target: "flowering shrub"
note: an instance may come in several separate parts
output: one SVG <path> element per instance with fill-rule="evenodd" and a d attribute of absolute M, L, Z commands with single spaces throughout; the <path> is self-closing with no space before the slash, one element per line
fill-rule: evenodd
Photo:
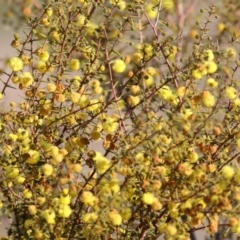
<path fill-rule="evenodd" d="M 240 199 L 240 130 L 239 121 L 240 107 L 238 69 L 240 65 L 238 51 L 240 34 L 236 24 L 240 16 L 240 4 L 233 0 L 219 1 L 218 6 L 210 5 L 199 9 L 196 1 L 150 0 L 146 1 L 102 0 L 63 0 L 37 1 L 15 1 L 14 9 L 10 5 L 6 14 L 14 16 L 28 26 L 25 37 L 15 34 L 11 46 L 16 49 L 16 54 L 9 59 L 2 73 L 3 78 L 1 98 L 5 98 L 6 89 L 10 87 L 25 93 L 25 99 L 19 103 L 10 102 L 9 110 L 0 112 L 0 142 L 1 146 L 0 161 L 0 205 L 4 214 L 14 215 L 14 220 L 8 232 L 8 239 L 157 239 L 160 235 L 168 239 L 190 239 L 190 233 L 205 227 L 208 233 L 216 234 L 222 217 L 231 232 L 240 233 L 239 203 Z M 101 150 L 96 151 L 95 144 L 101 145 Z M 20 7 L 22 14 L 14 12 Z"/>

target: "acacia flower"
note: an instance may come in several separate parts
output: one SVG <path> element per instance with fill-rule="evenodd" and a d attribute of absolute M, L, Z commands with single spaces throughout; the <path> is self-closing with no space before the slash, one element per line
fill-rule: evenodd
<path fill-rule="evenodd" d="M 48 224 L 55 224 L 55 219 L 56 215 L 53 209 L 47 209 L 42 212 L 42 216 L 46 221 Z"/>
<path fill-rule="evenodd" d="M 50 56 L 48 52 L 46 51 L 42 51 L 39 55 L 39 59 L 44 62 L 47 62 L 48 61 Z"/>
<path fill-rule="evenodd" d="M 201 95 L 201 100 L 202 98 L 203 105 L 209 108 L 213 107 L 215 104 L 215 99 L 213 95 L 208 91 L 204 91 Z"/>
<path fill-rule="evenodd" d="M 206 82 L 207 86 L 214 88 L 218 87 L 218 82 L 213 78 L 208 78 Z"/>
<path fill-rule="evenodd" d="M 152 205 L 153 204 L 155 200 L 155 196 L 151 193 L 147 192 L 148 193 L 144 193 L 142 197 L 142 200 L 144 204 L 148 205 Z"/>
<path fill-rule="evenodd" d="M 155 19 L 157 17 L 158 13 L 158 7 L 155 6 L 155 4 L 147 3 L 149 4 L 145 5 L 145 9 L 144 7 L 145 12 L 150 19 Z"/>
<path fill-rule="evenodd" d="M 99 174 L 103 174 L 104 173 L 109 169 L 111 164 L 110 165 L 110 161 L 106 158 L 102 156 L 103 157 L 101 157 L 97 159 L 96 160 L 96 169 Z"/>
<path fill-rule="evenodd" d="M 60 217 L 65 218 L 69 218 L 72 212 L 72 210 L 70 206 L 65 204 L 60 204 L 59 206 L 58 213 Z"/>
<path fill-rule="evenodd" d="M 115 59 L 112 65 L 112 67 L 113 71 L 117 73 L 121 73 L 126 69 L 126 65 L 124 61 L 120 59 Z"/>
<path fill-rule="evenodd" d="M 40 161 L 40 153 L 38 151 L 34 150 L 29 150 L 28 153 L 29 156 L 26 161 L 28 161 L 26 162 L 30 164 L 34 164 L 38 163 L 39 159 Z"/>
<path fill-rule="evenodd" d="M 14 72 L 22 70 L 23 66 L 23 62 L 22 59 L 21 59 L 18 57 L 14 57 L 10 59 L 8 63 L 9 66 Z"/>
<path fill-rule="evenodd" d="M 69 67 L 70 69 L 75 71 L 79 69 L 80 67 L 80 61 L 77 59 L 71 59 L 69 63 Z"/>
<path fill-rule="evenodd" d="M 232 87 L 228 86 L 227 88 L 226 86 L 225 93 L 228 99 L 235 99 L 236 98 L 238 93 L 236 89 Z"/>
<path fill-rule="evenodd" d="M 56 84 L 53 83 L 49 83 L 47 86 L 47 90 L 50 92 L 55 92 L 56 88 L 57 88 Z"/>
<path fill-rule="evenodd" d="M 110 221 L 114 226 L 118 226 L 121 225 L 122 221 L 122 217 L 121 216 L 118 212 L 113 210 L 114 211 L 111 211 L 108 215 Z"/>
<path fill-rule="evenodd" d="M 91 193 L 93 192 L 87 191 L 83 191 L 81 197 L 81 201 L 86 204 L 92 206 L 93 206 L 96 200 L 96 197 Z"/>
<path fill-rule="evenodd" d="M 231 166 L 225 165 L 222 169 L 222 175 L 224 179 L 228 180 L 232 179 L 235 173 L 235 171 L 233 167 Z"/>
<path fill-rule="evenodd" d="M 204 65 L 206 67 L 207 73 L 211 74 L 216 72 L 218 68 L 217 64 L 213 61 L 207 61 L 209 62 L 205 62 Z"/>
<path fill-rule="evenodd" d="M 53 166 L 49 164 L 45 163 L 47 164 L 44 164 L 41 168 L 41 170 L 45 176 L 51 176 L 53 172 Z"/>
<path fill-rule="evenodd" d="M 117 130 L 119 124 L 118 123 L 114 118 L 110 117 L 107 117 L 103 119 L 102 126 L 103 130 L 108 133 L 111 133 Z"/>
<path fill-rule="evenodd" d="M 24 72 L 19 78 L 19 82 L 23 87 L 27 87 L 31 85 L 32 84 L 34 80 L 32 74 L 29 72 Z"/>
<path fill-rule="evenodd" d="M 36 65 L 37 70 L 41 73 L 45 73 L 47 71 L 47 67 L 46 62 L 42 61 L 38 61 L 38 63 Z"/>
<path fill-rule="evenodd" d="M 98 215 L 94 212 L 90 213 L 86 213 L 84 216 L 83 214 L 82 221 L 85 223 L 95 222 L 98 218 Z"/>

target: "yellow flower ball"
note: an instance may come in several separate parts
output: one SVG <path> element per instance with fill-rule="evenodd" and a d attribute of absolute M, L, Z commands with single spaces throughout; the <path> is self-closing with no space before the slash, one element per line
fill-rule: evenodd
<path fill-rule="evenodd" d="M 80 67 L 80 61 L 77 59 L 71 59 L 69 63 L 69 68 L 74 71 L 78 70 Z"/>
<path fill-rule="evenodd" d="M 73 165 L 73 171 L 76 173 L 80 173 L 82 170 L 82 165 L 78 163 L 74 164 Z"/>
<path fill-rule="evenodd" d="M 143 58 L 143 57 L 142 53 L 141 53 L 137 52 L 139 53 L 134 53 L 132 57 L 132 58 L 135 63 L 139 63 Z"/>
<path fill-rule="evenodd" d="M 8 65 L 11 69 L 12 71 L 16 72 L 22 70 L 23 66 L 23 62 L 22 59 L 21 59 L 18 57 L 14 57 L 10 59 L 8 63 Z"/>
<path fill-rule="evenodd" d="M 152 86 L 154 82 L 154 78 L 152 76 L 145 74 L 143 77 L 143 79 L 145 86 L 149 87 Z"/>
<path fill-rule="evenodd" d="M 90 100 L 89 100 L 88 96 L 84 95 L 82 95 L 79 100 L 78 102 L 78 106 L 79 104 L 80 108 L 84 108 L 89 105 Z"/>
<path fill-rule="evenodd" d="M 93 192 L 87 191 L 83 191 L 81 197 L 81 201 L 86 204 L 92 206 L 93 206 L 96 200 L 96 197 L 91 193 Z"/>
<path fill-rule="evenodd" d="M 52 156 L 56 156 L 59 152 L 59 148 L 56 146 L 51 146 L 51 154 Z"/>
<path fill-rule="evenodd" d="M 121 225 L 122 221 L 122 218 L 120 214 L 115 211 L 111 211 L 108 215 L 110 221 L 114 226 L 118 226 Z"/>
<path fill-rule="evenodd" d="M 126 70 L 126 65 L 124 61 L 120 59 L 116 59 L 116 61 L 115 59 L 112 65 L 112 70 L 117 73 L 120 73 L 124 72 L 125 68 Z"/>
<path fill-rule="evenodd" d="M 86 31 L 90 36 L 94 36 L 94 32 L 97 30 L 98 26 L 98 25 L 92 22 L 88 22 L 86 25 Z"/>
<path fill-rule="evenodd" d="M 109 185 L 110 188 L 113 194 L 117 194 L 120 190 L 119 181 L 117 178 L 114 178 L 110 180 Z"/>
<path fill-rule="evenodd" d="M 61 195 L 60 198 L 60 203 L 64 205 L 66 205 L 70 204 L 71 200 L 71 198 L 69 194 L 65 195 Z"/>
<path fill-rule="evenodd" d="M 167 100 L 173 95 L 172 91 L 169 86 L 165 86 L 167 85 L 164 86 L 158 90 L 158 96 L 163 99 L 166 100 Z"/>
<path fill-rule="evenodd" d="M 100 156 L 100 158 L 96 160 L 96 169 L 99 174 L 103 174 L 104 173 L 109 169 L 111 165 L 109 160 L 106 158 L 102 156 L 101 158 Z"/>
<path fill-rule="evenodd" d="M 34 150 L 29 150 L 28 153 L 29 157 L 27 158 L 26 162 L 30 164 L 34 164 L 38 163 L 38 162 L 40 159 L 40 153 L 38 151 Z"/>
<path fill-rule="evenodd" d="M 148 205 L 152 205 L 154 202 L 156 198 L 155 197 L 152 193 L 146 192 L 148 193 L 144 193 L 142 197 L 142 200 L 144 204 Z"/>
<path fill-rule="evenodd" d="M 175 236 L 176 236 L 177 232 L 177 228 L 173 225 L 171 224 L 167 224 L 165 231 L 166 235 Z"/>
<path fill-rule="evenodd" d="M 61 36 L 58 31 L 54 31 L 50 33 L 52 34 L 50 35 L 52 39 L 53 40 L 58 42 L 60 40 L 60 36 Z"/>
<path fill-rule="evenodd" d="M 139 104 L 140 100 L 141 99 L 137 96 L 134 96 L 130 95 L 129 97 L 128 95 L 127 101 L 130 106 L 135 106 Z"/>
<path fill-rule="evenodd" d="M 60 93 L 56 94 L 55 93 L 55 98 L 58 102 L 62 103 L 65 102 L 66 98 L 64 94 Z"/>
<path fill-rule="evenodd" d="M 210 62 L 214 60 L 214 55 L 212 50 L 211 49 L 208 49 L 204 50 L 200 57 L 203 62 L 210 61 Z"/>
<path fill-rule="evenodd" d="M 65 218 L 69 218 L 72 212 L 72 210 L 70 206 L 65 204 L 60 204 L 59 206 L 58 213 L 60 217 Z"/>
<path fill-rule="evenodd" d="M 96 213 L 92 212 L 93 213 L 86 213 L 84 216 L 83 214 L 82 221 L 85 223 L 95 222 L 98 218 L 98 215 Z"/>
<path fill-rule="evenodd" d="M 137 95 L 140 91 L 141 89 L 139 85 L 132 85 L 130 89 L 130 91 L 133 95 Z"/>
<path fill-rule="evenodd" d="M 64 157 L 62 153 L 58 153 L 58 154 L 52 156 L 52 162 L 55 166 L 56 165 L 62 162 Z"/>
<path fill-rule="evenodd" d="M 34 205 L 29 205 L 28 208 L 28 210 L 31 215 L 35 215 L 37 212 L 37 207 Z"/>
<path fill-rule="evenodd" d="M 188 120 L 189 118 L 193 113 L 191 109 L 185 108 L 187 109 L 181 109 L 180 114 L 180 115 L 184 120 Z"/>
<path fill-rule="evenodd" d="M 41 168 L 41 170 L 45 176 L 51 176 L 53 172 L 53 166 L 49 164 L 44 164 Z"/>
<path fill-rule="evenodd" d="M 42 216 L 46 221 L 48 224 L 55 224 L 55 219 L 56 215 L 53 209 L 47 209 L 42 212 Z"/>
<path fill-rule="evenodd" d="M 240 98 L 236 98 L 233 102 L 233 107 L 235 108 L 240 106 Z"/>
<path fill-rule="evenodd" d="M 235 173 L 235 171 L 233 167 L 228 165 L 225 165 L 222 169 L 222 175 L 224 179 L 228 180 L 232 179 Z"/>
<path fill-rule="evenodd" d="M 219 23 L 218 26 L 218 30 L 221 34 L 224 30 L 225 28 L 226 27 L 224 23 Z"/>
<path fill-rule="evenodd" d="M 110 117 L 107 117 L 103 119 L 102 126 L 103 130 L 108 133 L 112 133 L 116 131 L 119 125 L 117 121 L 114 119 Z"/>
<path fill-rule="evenodd" d="M 37 70 L 41 73 L 45 73 L 47 71 L 47 67 L 46 62 L 42 61 L 39 61 L 36 66 Z"/>
<path fill-rule="evenodd" d="M 32 197 L 32 193 L 29 189 L 25 189 L 23 192 L 23 194 L 24 198 L 29 199 Z"/>
<path fill-rule="evenodd" d="M 103 88 L 99 86 L 95 87 L 93 87 L 93 92 L 96 94 L 101 94 L 103 92 Z"/>
<path fill-rule="evenodd" d="M 8 167 L 5 169 L 7 177 L 12 179 L 17 178 L 19 174 L 19 170 L 17 166 L 10 166 L 12 167 Z"/>
<path fill-rule="evenodd" d="M 85 22 L 86 18 L 84 15 L 80 14 L 77 16 L 76 23 L 78 26 L 83 26 Z"/>
<path fill-rule="evenodd" d="M 50 56 L 48 52 L 46 51 L 42 51 L 39 55 L 39 59 L 44 62 L 47 62 L 48 61 Z"/>
<path fill-rule="evenodd" d="M 155 68 L 151 67 L 147 67 L 149 68 L 146 68 L 146 73 L 151 76 L 157 75 L 156 74 L 157 72 Z"/>
<path fill-rule="evenodd" d="M 50 92 L 55 92 L 56 88 L 57 88 L 56 85 L 57 84 L 51 83 L 50 82 L 47 86 L 47 90 Z"/>
<path fill-rule="evenodd" d="M 156 5 L 149 3 L 147 5 L 146 4 L 144 9 L 147 16 L 151 19 L 155 19 L 157 17 L 158 11 L 158 7 Z"/>
<path fill-rule="evenodd" d="M 88 108 L 87 107 L 88 110 L 93 112 L 99 109 L 100 109 L 101 105 L 101 102 L 97 99 L 93 99 L 91 100 L 90 100 Z"/>
<path fill-rule="evenodd" d="M 17 131 L 17 135 L 19 140 L 22 140 L 30 138 L 29 137 L 29 132 L 26 130 L 22 128 L 19 128 Z"/>
<path fill-rule="evenodd" d="M 218 82 L 213 78 L 208 78 L 206 82 L 207 86 L 214 88 L 218 87 Z"/>
<path fill-rule="evenodd" d="M 213 107 L 215 104 L 215 97 L 208 91 L 204 91 L 201 95 L 203 105 L 209 108 Z"/>
<path fill-rule="evenodd" d="M 170 10 L 169 11 L 174 9 L 174 1 L 172 0 L 164 0 L 162 1 L 163 7 L 163 8 L 168 9 L 166 10 Z M 157 2 L 153 4 L 157 4 L 160 2 L 157 0 L 153 0 L 153 1 Z"/>
<path fill-rule="evenodd" d="M 235 59 L 237 54 L 235 49 L 231 47 L 229 47 L 225 50 L 224 57 L 227 58 L 229 60 L 234 60 Z"/>
<path fill-rule="evenodd" d="M 228 99 L 235 99 L 236 98 L 238 93 L 236 89 L 232 87 L 228 86 L 227 88 L 226 86 L 225 93 Z"/>
<path fill-rule="evenodd" d="M 16 179 L 16 183 L 21 184 L 25 182 L 26 178 L 25 177 L 20 175 L 20 177 L 19 175 Z"/>
<path fill-rule="evenodd" d="M 182 87 L 178 87 L 176 91 L 177 96 L 182 97 L 184 97 L 188 92 L 187 88 L 184 86 L 180 86 Z"/>
<path fill-rule="evenodd" d="M 157 199 L 152 203 L 154 204 L 151 204 L 151 208 L 155 211 L 157 211 L 161 210 L 163 206 L 162 205 Z"/>
<path fill-rule="evenodd" d="M 188 158 L 190 163 L 194 163 L 198 161 L 199 157 L 197 153 L 195 151 L 191 150 L 188 155 Z"/>
<path fill-rule="evenodd" d="M 14 142 L 18 139 L 18 136 L 16 134 L 10 133 L 9 135 L 10 139 Z"/>
<path fill-rule="evenodd" d="M 45 201 L 46 203 L 46 198 L 44 197 L 39 197 L 37 198 L 37 202 L 40 206 L 44 205 Z"/>
<path fill-rule="evenodd" d="M 48 8 L 46 12 L 47 16 L 50 17 L 51 17 L 53 13 L 53 9 L 52 8 Z"/>
<path fill-rule="evenodd" d="M 24 87 L 30 86 L 33 82 L 34 80 L 32 74 L 29 72 L 24 72 L 19 78 L 19 83 Z"/>
<path fill-rule="evenodd" d="M 132 212 L 131 208 L 127 207 L 125 207 L 121 209 L 121 215 L 123 219 L 123 220 L 127 220 L 131 218 L 132 214 Z"/>
<path fill-rule="evenodd" d="M 91 134 L 91 136 L 93 140 L 97 140 L 101 138 L 101 133 L 99 132 L 93 131 Z"/>
<path fill-rule="evenodd" d="M 79 102 L 80 97 L 81 97 L 80 93 L 76 92 L 74 92 L 72 91 L 70 95 L 70 99 L 72 103 L 76 103 Z"/>
<path fill-rule="evenodd" d="M 14 84 L 18 84 L 19 82 L 19 77 L 17 76 L 12 76 L 12 78 L 11 79 Z"/>
<path fill-rule="evenodd" d="M 202 70 L 196 69 L 192 70 L 192 73 L 191 74 L 194 79 L 200 79 L 204 76 L 203 75 L 201 71 Z"/>
<path fill-rule="evenodd" d="M 207 62 L 205 62 L 204 65 L 206 67 L 207 73 L 211 74 L 216 72 L 218 68 L 217 64 L 215 62 L 211 61 Z"/>

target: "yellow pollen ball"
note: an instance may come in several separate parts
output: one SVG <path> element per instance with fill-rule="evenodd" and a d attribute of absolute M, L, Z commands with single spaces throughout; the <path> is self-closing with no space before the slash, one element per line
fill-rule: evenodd
<path fill-rule="evenodd" d="M 142 197 L 142 200 L 144 204 L 148 205 L 152 205 L 154 203 L 155 199 L 154 195 L 153 194 L 148 192 L 149 193 L 144 193 Z"/>
<path fill-rule="evenodd" d="M 10 59 L 8 63 L 8 65 L 14 72 L 22 70 L 23 66 L 23 61 L 18 57 L 14 57 Z"/>
<path fill-rule="evenodd" d="M 233 178 L 235 172 L 233 167 L 231 166 L 225 165 L 222 169 L 222 174 L 223 178 L 226 178 L 224 179 L 229 180 Z"/>
<path fill-rule="evenodd" d="M 120 59 L 116 59 L 113 63 L 112 66 L 112 70 L 117 73 L 121 73 L 126 69 L 126 65 L 124 61 Z"/>
<path fill-rule="evenodd" d="M 232 87 L 228 86 L 227 88 L 226 86 L 225 93 L 227 97 L 227 98 L 231 99 L 235 99 L 236 98 L 238 93 L 236 89 Z"/>
<path fill-rule="evenodd" d="M 78 70 L 80 67 L 80 61 L 77 59 L 71 59 L 69 63 L 69 68 L 74 71 Z"/>
<path fill-rule="evenodd" d="M 108 216 L 109 216 L 109 219 L 111 223 L 115 226 L 117 226 L 121 225 L 122 221 L 122 218 L 120 214 L 115 211 L 111 211 Z"/>
<path fill-rule="evenodd" d="M 47 176 L 51 176 L 53 172 L 53 166 L 49 164 L 44 164 L 41 169 L 44 175 Z"/>

